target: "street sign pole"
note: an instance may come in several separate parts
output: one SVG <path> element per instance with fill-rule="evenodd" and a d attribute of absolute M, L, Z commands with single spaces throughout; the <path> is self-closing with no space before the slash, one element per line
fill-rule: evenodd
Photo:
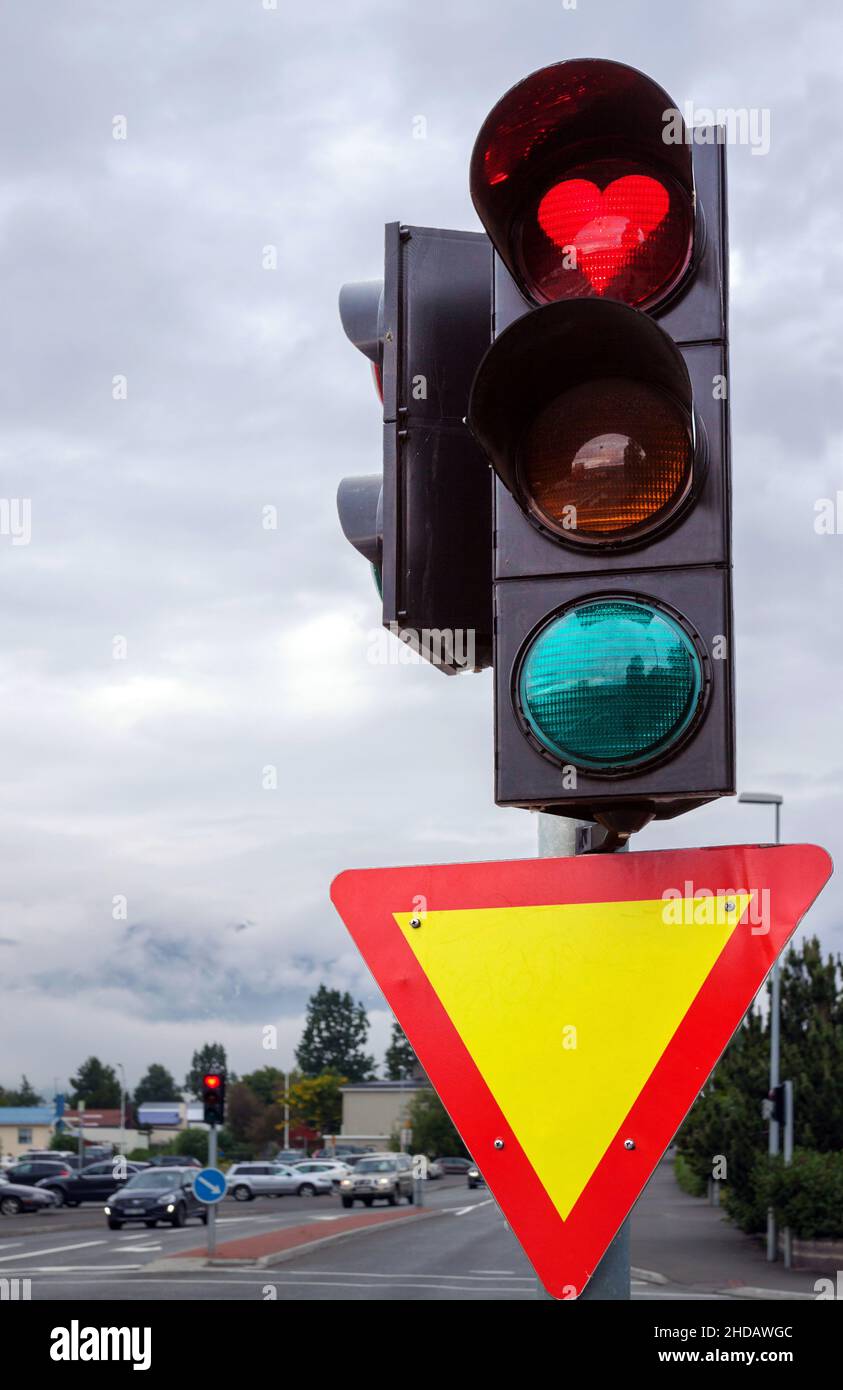
<path fill-rule="evenodd" d="M 207 1249 L 208 1257 L 212 1257 L 216 1250 L 216 1233 L 215 1229 L 216 1219 L 216 1210 L 214 1205 L 209 1205 L 207 1215 Z M 210 1127 L 208 1149 L 208 1167 L 217 1168 L 217 1126 L 213 1123 Z"/>
<path fill-rule="evenodd" d="M 576 1301 L 625 1301 L 630 1299 L 630 1218 L 627 1218 L 610 1245 L 585 1288 Z M 538 812 L 538 853 L 540 858 L 574 857 L 576 853 L 577 833 L 582 828 L 596 829 L 591 823 Z M 541 1300 L 558 1301 L 548 1294 L 537 1278 L 537 1297 Z"/>

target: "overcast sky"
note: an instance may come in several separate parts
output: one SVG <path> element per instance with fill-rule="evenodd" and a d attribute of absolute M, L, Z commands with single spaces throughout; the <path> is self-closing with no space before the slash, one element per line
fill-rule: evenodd
<path fill-rule="evenodd" d="M 559 58 L 605 55 L 645 69 L 681 104 L 770 109 L 771 150 L 729 149 L 735 589 L 741 787 L 784 792 L 784 837 L 843 848 L 840 601 L 843 536 L 815 534 L 815 502 L 842 489 L 841 13 L 833 0 L 803 6 L 748 0 L 706 8 L 649 0 L 459 0 L 335 0 L 311 7 L 270 0 L 8 0 L 2 7 L 0 202 L 2 337 L 0 445 L 4 497 L 31 499 L 31 543 L 0 535 L 3 768 L 0 950 L 4 1011 L 1 1084 L 14 1085 L 21 1070 L 48 1093 L 90 1053 L 125 1065 L 130 1088 L 151 1061 L 163 1061 L 182 1080 L 195 1046 L 219 1038 L 238 1072 L 291 1061 L 307 995 L 322 981 L 349 988 L 372 1009 L 372 1047 L 382 1053 L 390 1018 L 327 898 L 331 876 L 347 866 L 527 856 L 535 847 L 535 818 L 492 805 L 491 674 L 447 678 L 425 666 L 373 666 L 366 658 L 378 610 L 369 574 L 339 533 L 333 496 L 341 476 L 380 469 L 380 420 L 366 365 L 341 334 L 335 303 L 342 281 L 381 275 L 384 221 L 478 228 L 466 184 L 471 143 L 489 107 L 521 76 Z M 772 811 L 725 801 L 640 835 L 639 848 L 772 839 Z M 834 879 L 808 920 L 830 947 L 843 950 L 843 879 Z M 262 1050 L 264 1025 L 278 1026 L 278 1051 Z M 277 507 L 277 530 L 262 527 L 265 507 Z M 427 140 L 412 138 L 416 116 L 427 118 Z M 264 789 L 266 767 L 277 767 L 277 790 Z M 277 248 L 277 269 L 264 269 L 265 247 Z"/>

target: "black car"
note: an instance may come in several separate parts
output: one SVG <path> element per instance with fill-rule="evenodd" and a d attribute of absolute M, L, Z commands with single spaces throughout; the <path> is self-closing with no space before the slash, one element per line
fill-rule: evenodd
<path fill-rule="evenodd" d="M 470 1190 L 481 1186 L 486 1186 L 485 1179 L 479 1169 L 476 1165 L 471 1165 L 467 1171 L 467 1185 Z"/>
<path fill-rule="evenodd" d="M 102 1203 L 126 1182 L 128 1178 L 147 1166 L 112 1158 L 85 1166 L 81 1171 L 74 1172 L 67 1170 L 66 1174 L 46 1177 L 37 1184 L 53 1193 L 57 1205 L 73 1207 L 85 1202 Z"/>
<path fill-rule="evenodd" d="M 198 1169 L 203 1166 L 197 1158 L 189 1156 L 169 1155 L 159 1155 L 151 1158 L 150 1162 L 151 1166 L 164 1167 L 193 1168 Z"/>
<path fill-rule="evenodd" d="M 195 1167 L 181 1168 L 154 1166 L 138 1172 L 112 1196 L 104 1208 L 109 1229 L 116 1230 L 131 1222 L 141 1222 L 151 1229 L 160 1221 L 177 1228 L 183 1227 L 190 1216 L 195 1216 L 207 1225 L 207 1206 L 197 1200 L 193 1193 L 193 1183 L 196 1173 Z"/>
<path fill-rule="evenodd" d="M 38 1185 L 42 1180 L 51 1178 L 64 1179 L 72 1176 L 72 1169 L 63 1158 L 49 1159 L 39 1158 L 28 1158 L 5 1170 L 5 1175 L 9 1182 L 30 1186 Z"/>
<path fill-rule="evenodd" d="M 3 1181 L 0 1185 L 0 1215 L 5 1217 L 16 1215 L 22 1212 L 31 1212 L 50 1209 L 55 1205 L 53 1196 L 40 1188 Z"/>

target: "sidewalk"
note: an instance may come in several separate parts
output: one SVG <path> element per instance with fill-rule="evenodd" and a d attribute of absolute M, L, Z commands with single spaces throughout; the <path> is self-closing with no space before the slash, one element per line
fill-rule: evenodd
<path fill-rule="evenodd" d="M 745 1286 L 815 1296 L 814 1285 L 820 1274 L 812 1271 L 786 1270 L 781 1261 L 768 1264 L 762 1243 L 744 1234 L 728 1222 L 721 1208 L 709 1206 L 706 1200 L 690 1197 L 679 1188 L 673 1173 L 672 1161 L 664 1160 L 658 1167 L 633 1212 L 631 1240 L 631 1262 L 634 1267 L 663 1274 L 669 1281 L 699 1292 L 733 1291 Z"/>

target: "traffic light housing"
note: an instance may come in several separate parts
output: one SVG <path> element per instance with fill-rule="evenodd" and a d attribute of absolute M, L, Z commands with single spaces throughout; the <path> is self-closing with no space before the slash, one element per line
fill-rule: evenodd
<path fill-rule="evenodd" d="M 517 85 L 493 109 L 480 131 L 472 158 L 470 191 L 494 247 L 494 340 L 476 372 L 468 423 L 495 471 L 494 546 L 496 801 L 596 821 L 625 835 L 656 818 L 669 818 L 734 790 L 725 174 L 722 142 L 692 143 L 668 94 L 642 74 L 619 63 L 587 60 L 550 65 Z"/>
<path fill-rule="evenodd" d="M 225 1073 L 219 1072 L 210 1072 L 203 1075 L 202 1080 L 202 1092 L 203 1114 L 204 1123 L 221 1128 L 224 1124 L 226 1079 Z"/>
<path fill-rule="evenodd" d="M 339 304 L 342 325 L 351 342 L 369 359 L 383 404 L 383 473 L 342 479 L 336 498 L 344 535 L 374 568 L 385 627 L 448 674 L 492 664 L 492 495 L 489 468 L 465 423 L 470 386 L 477 366 L 491 339 L 491 248 L 484 234 L 392 224 L 385 228 L 385 279 L 342 286 Z"/>

